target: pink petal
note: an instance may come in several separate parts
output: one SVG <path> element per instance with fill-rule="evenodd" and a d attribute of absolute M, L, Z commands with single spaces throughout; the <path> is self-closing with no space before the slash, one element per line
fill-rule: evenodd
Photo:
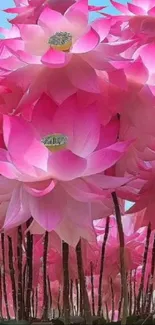
<path fill-rule="evenodd" d="M 6 46 L 9 50 L 11 54 L 15 55 L 18 59 L 24 62 L 31 64 L 40 64 L 40 56 L 36 56 L 28 53 L 26 52 L 25 51 L 24 45 L 24 41 L 18 40 L 14 40 L 7 42 Z"/>
<path fill-rule="evenodd" d="M 43 94 L 38 101 L 35 106 L 33 110 L 32 116 L 32 120 L 31 121 L 33 126 L 36 128 L 37 132 L 39 132 L 40 136 L 43 137 L 51 133 L 52 129 L 52 121 L 57 108 L 57 106 L 53 100 L 48 96 L 45 94 Z"/>
<path fill-rule="evenodd" d="M 140 27 L 140 31 L 145 34 L 150 36 L 154 36 L 155 34 L 155 17 L 148 17 L 150 16 L 146 17 L 147 18 L 143 20 Z"/>
<path fill-rule="evenodd" d="M 148 43 L 150 44 L 146 44 L 140 47 L 134 54 L 133 58 L 136 59 L 140 56 L 141 56 L 143 62 L 147 69 L 152 73 L 155 71 L 155 63 L 153 59 L 155 52 L 155 44 L 153 43 Z"/>
<path fill-rule="evenodd" d="M 61 104 L 57 109 L 50 122 L 51 122 L 51 132 L 54 133 L 59 133 L 64 135 L 68 137 L 68 139 L 67 148 L 72 149 L 69 144 L 73 142 L 72 138 L 73 139 L 74 126 L 77 116 L 77 101 L 76 95 L 70 97 Z"/>
<path fill-rule="evenodd" d="M 51 180 L 47 180 L 47 181 L 33 183 L 28 183 L 24 185 L 25 190 L 30 194 L 31 194 L 32 196 L 39 197 L 43 196 L 49 193 L 53 190 L 56 185 L 56 182 L 52 180 L 51 182 Z M 41 185 L 41 189 L 40 186 L 37 185 Z"/>
<path fill-rule="evenodd" d="M 76 88 L 92 93 L 99 93 L 100 89 L 99 88 L 99 81 L 96 73 L 92 67 L 86 62 L 84 61 L 79 57 L 78 58 L 74 56 L 69 64 L 66 68 L 67 74 L 72 83 Z"/>
<path fill-rule="evenodd" d="M 90 11 L 99 11 L 107 7 L 105 6 L 98 6 L 88 5 L 89 12 Z"/>
<path fill-rule="evenodd" d="M 141 7 L 135 5 L 131 3 L 128 3 L 127 5 L 129 10 L 134 14 L 137 15 L 145 15 L 146 11 Z"/>
<path fill-rule="evenodd" d="M 1 174 L 6 177 L 10 179 L 17 179 L 19 174 L 20 174 L 11 161 L 9 161 L 9 157 L 8 152 L 4 149 L 0 149 L 0 174 Z"/>
<path fill-rule="evenodd" d="M 114 118 L 105 126 L 101 126 L 100 135 L 100 140 L 98 145 L 96 149 L 99 150 L 107 147 L 115 143 L 118 137 L 120 125 L 118 118 Z"/>
<path fill-rule="evenodd" d="M 74 220 L 70 218 L 64 218 L 61 223 L 57 226 L 56 230 L 55 230 L 61 239 L 68 243 L 71 247 L 75 248 L 81 238 L 85 239 L 89 242 L 96 242 L 96 238 L 94 229 L 92 225 L 91 218 L 90 219 L 89 223 L 87 223 L 87 226 L 82 224 L 80 225 L 75 224 Z M 84 220 L 84 215 L 83 218 Z"/>
<path fill-rule="evenodd" d="M 42 228 L 43 228 L 47 231 L 51 231 L 54 230 L 64 217 L 64 212 L 63 212 L 65 204 L 66 204 L 65 199 L 64 191 L 61 190 L 61 188 L 57 187 L 51 192 L 43 197 L 36 197 L 30 196 L 29 198 L 29 202 L 31 214 L 36 222 L 40 224 Z"/>
<path fill-rule="evenodd" d="M 19 181 L 13 180 L 8 180 L 8 178 L 1 176 L 0 177 L 0 198 L 2 194 L 3 195 L 7 194 L 7 195 L 12 193 L 13 190 L 16 186 L 18 182 Z"/>
<path fill-rule="evenodd" d="M 131 142 L 119 142 L 115 144 L 110 146 L 110 147 L 93 152 L 88 158 L 87 161 L 87 168 L 85 172 L 84 171 L 84 176 L 88 176 L 92 174 L 93 175 L 104 171 L 114 165 L 123 155 L 126 150 L 128 150 L 128 149 L 131 144 Z"/>
<path fill-rule="evenodd" d="M 48 82 L 48 88 L 47 90 L 49 95 L 53 98 L 56 103 L 60 104 L 66 100 L 67 98 L 71 96 L 77 92 L 77 90 L 71 82 L 65 71 L 64 70 L 62 75 L 62 69 L 58 70 L 59 69 L 55 70 L 54 71 L 55 74 L 51 74 L 51 75 Z"/>
<path fill-rule="evenodd" d="M 78 27 L 83 28 L 87 26 L 88 24 L 88 1 L 86 0 L 82 0 L 75 3 L 67 9 L 67 10 L 64 15 L 71 24 Z"/>
<path fill-rule="evenodd" d="M 85 158 L 86 157 L 95 150 L 97 146 L 99 141 L 100 131 L 100 127 L 98 118 L 97 118 L 95 109 L 96 109 L 95 105 L 90 105 L 87 109 L 83 110 L 80 110 L 79 113 L 77 112 L 76 122 L 74 123 L 73 130 L 73 141 L 71 151 L 80 156 Z"/>
<path fill-rule="evenodd" d="M 130 13 L 130 11 L 126 8 L 128 7 L 124 5 L 115 1 L 111 0 L 110 1 L 111 3 L 116 9 L 124 14 L 129 15 Z"/>
<path fill-rule="evenodd" d="M 31 24 L 19 24 L 18 27 L 20 31 L 21 38 L 26 42 L 30 41 L 35 42 L 36 42 L 37 37 L 38 38 L 45 39 L 45 35 L 44 31 L 39 25 Z"/>
<path fill-rule="evenodd" d="M 98 50 L 102 52 L 105 58 L 106 57 L 115 57 L 117 53 L 118 54 L 119 54 L 125 51 L 126 50 L 135 43 L 135 40 L 128 40 L 130 41 L 126 40 L 128 41 L 117 42 L 119 41 L 115 42 L 107 43 L 102 43 L 98 46 Z"/>
<path fill-rule="evenodd" d="M 11 201 L 10 201 L 6 216 L 4 224 L 3 229 L 6 230 L 16 227 L 22 224 L 30 218 L 30 213 L 28 209 L 27 202 L 27 196 L 20 185 L 18 185 L 15 189 L 12 195 Z"/>
<path fill-rule="evenodd" d="M 100 200 L 104 198 L 104 193 L 100 188 L 96 187 L 95 183 L 92 184 L 90 180 L 90 182 L 84 179 L 75 179 L 75 180 L 68 182 L 66 182 L 62 183 L 63 188 L 65 189 L 67 193 L 75 199 L 75 200 L 83 202 L 86 202 L 94 200 Z"/>
<path fill-rule="evenodd" d="M 83 109 L 83 106 L 79 105 L 77 101 L 77 96 L 74 95 L 66 100 L 57 110 L 53 118 L 51 131 L 54 133 L 60 133 L 68 136 L 67 148 L 71 150 L 75 154 L 81 157 L 86 157 L 93 151 L 94 151 L 98 144 L 100 132 L 100 126 L 99 121 L 97 116 L 96 105 L 94 104 L 90 105 L 86 108 Z"/>
<path fill-rule="evenodd" d="M 134 61 L 134 62 L 130 64 L 124 69 L 128 79 L 132 82 L 133 82 L 134 88 L 136 84 L 139 85 L 144 85 L 147 81 L 149 76 L 149 72 L 148 71 L 143 63 L 144 62 Z"/>
<path fill-rule="evenodd" d="M 155 6 L 149 10 L 148 13 L 149 16 L 155 16 Z"/>
<path fill-rule="evenodd" d="M 96 31 L 92 28 L 90 28 L 90 30 L 85 34 L 80 37 L 73 45 L 71 51 L 71 53 L 86 53 L 92 50 L 97 46 L 100 41 L 100 38 Z"/>
<path fill-rule="evenodd" d="M 111 19 L 101 18 L 102 19 L 98 19 L 92 23 L 92 26 L 99 35 L 100 37 L 100 41 L 102 41 L 108 36 L 111 26 Z"/>
<path fill-rule="evenodd" d="M 30 54 L 40 56 L 49 48 L 48 39 L 48 35 L 46 35 L 44 31 L 39 25 L 31 24 L 26 24 L 24 25 L 20 24 L 19 26 L 21 37 L 24 41 L 24 44 L 25 52 L 27 52 Z"/>
<path fill-rule="evenodd" d="M 25 168 L 25 173 L 28 167 L 34 166 L 39 168 L 43 170 L 47 170 L 47 163 L 49 154 L 48 150 L 41 142 L 39 138 L 37 140 L 35 132 L 31 124 L 19 117 L 7 116 L 5 114 L 3 126 L 4 130 L 4 140 L 10 154 L 12 158 L 17 164 L 21 168 Z"/>
<path fill-rule="evenodd" d="M 103 52 L 98 50 L 98 46 L 96 49 L 92 51 L 81 55 L 81 56 L 93 69 L 109 71 L 113 70 L 113 66 L 112 66 L 109 61 L 105 56 L 104 58 Z"/>
<path fill-rule="evenodd" d="M 96 175 L 85 177 L 85 180 L 105 190 L 109 190 L 113 189 L 118 188 L 128 183 L 132 180 L 133 180 L 133 177 L 116 177 L 110 176 L 99 174 L 97 175 Z"/>
<path fill-rule="evenodd" d="M 151 7 L 154 2 L 154 0 L 143 0 L 143 2 L 140 1 L 142 0 L 133 0 L 133 3 L 138 6 L 141 7 L 143 7 L 146 11 Z"/>
<path fill-rule="evenodd" d="M 72 14 L 72 11 L 77 11 L 77 12 L 79 11 L 88 17 L 89 12 L 88 9 L 88 0 L 78 0 L 78 1 L 74 3 L 71 7 L 69 7 L 65 14 L 69 14 L 71 12 Z"/>
<path fill-rule="evenodd" d="M 146 196 L 144 196 L 140 199 L 130 208 L 125 212 L 129 214 L 135 213 L 142 210 L 148 206 L 149 204 L 149 197 L 145 195 Z"/>
<path fill-rule="evenodd" d="M 60 26 L 58 25 L 62 22 L 63 18 L 62 14 L 49 8 L 50 7 L 45 7 L 45 8 L 42 12 L 38 20 L 38 24 L 43 27 L 45 27 L 52 32 L 53 31 L 54 31 L 55 26 Z"/>
<path fill-rule="evenodd" d="M 67 65 L 71 58 L 71 55 L 67 54 L 66 53 L 62 51 L 58 51 L 54 49 L 51 48 L 42 56 L 41 61 L 42 63 L 50 67 L 57 68 L 63 67 L 63 66 Z"/>
<path fill-rule="evenodd" d="M 31 234 L 34 234 L 37 235 L 35 234 L 42 235 L 45 233 L 45 229 L 39 224 L 34 220 L 32 222 L 26 231 L 26 234 L 29 230 Z"/>
<path fill-rule="evenodd" d="M 62 151 L 56 152 L 50 155 L 49 160 L 48 167 L 48 171 L 54 179 L 65 181 L 68 181 L 81 176 L 86 168 L 87 164 L 87 163 L 86 159 L 77 156 L 69 150 L 64 150 L 66 151 Z"/>

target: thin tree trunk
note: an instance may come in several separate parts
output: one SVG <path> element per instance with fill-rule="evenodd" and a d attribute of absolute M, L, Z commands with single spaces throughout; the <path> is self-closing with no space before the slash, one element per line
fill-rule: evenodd
<path fill-rule="evenodd" d="M 44 238 L 44 245 L 43 262 L 43 320 L 48 320 L 48 299 L 47 282 L 47 261 L 48 245 L 48 232 L 46 231 Z"/>
<path fill-rule="evenodd" d="M 10 319 L 9 309 L 8 305 L 7 292 L 6 280 L 5 273 L 5 236 L 3 232 L 1 235 L 2 254 L 2 259 L 3 267 L 2 276 L 3 290 L 4 298 L 6 309 L 7 318 Z"/>
<path fill-rule="evenodd" d="M 51 311 L 52 308 L 52 294 L 51 289 L 49 276 L 47 276 L 48 289 L 49 299 L 49 307 Z"/>
<path fill-rule="evenodd" d="M 147 231 L 146 241 L 144 253 L 143 260 L 142 269 L 141 280 L 139 288 L 139 290 L 137 298 L 137 313 L 140 314 L 141 310 L 141 298 L 143 301 L 143 291 L 144 287 L 145 273 L 147 261 L 148 252 L 150 239 L 151 233 L 151 224 L 149 223 Z M 143 306 L 143 302 L 142 300 L 142 304 Z"/>
<path fill-rule="evenodd" d="M 148 298 L 146 309 L 146 314 L 149 314 L 150 313 L 151 305 L 151 301 L 153 293 L 153 282 L 154 278 L 155 262 L 155 235 L 154 238 L 152 251 L 152 255 L 151 268 L 151 282 L 149 287 Z"/>
<path fill-rule="evenodd" d="M 111 277 L 110 281 L 111 293 L 111 308 L 112 312 L 111 317 L 111 323 L 114 319 L 115 309 L 114 301 L 114 297 L 113 282 Z"/>
<path fill-rule="evenodd" d="M 82 296 L 83 302 L 84 314 L 86 325 L 90 325 L 92 324 L 91 311 L 88 295 L 86 287 L 86 282 L 84 273 L 83 262 L 82 256 L 81 239 L 77 245 L 76 250 L 77 261 L 78 269 L 78 270 L 80 285 L 80 286 L 82 290 Z"/>
<path fill-rule="evenodd" d="M 38 314 L 38 287 L 36 287 L 35 294 L 35 318 L 37 318 Z"/>
<path fill-rule="evenodd" d="M 3 315 L 2 300 L 2 270 L 0 265 L 0 318 L 3 319 Z"/>
<path fill-rule="evenodd" d="M 112 196 L 115 208 L 116 219 L 117 223 L 117 227 L 119 236 L 120 248 L 120 267 L 121 279 L 123 298 L 123 308 L 121 324 L 124 325 L 126 325 L 126 322 L 128 314 L 128 290 L 126 273 L 125 256 L 125 244 L 123 228 L 120 211 L 119 204 L 116 193 L 114 192 L 113 191 Z"/>
<path fill-rule="evenodd" d="M 121 316 L 122 309 L 123 295 L 123 290 L 121 285 L 121 295 L 118 305 L 118 322 L 120 320 Z"/>
<path fill-rule="evenodd" d="M 33 235 L 29 234 L 31 233 L 29 231 L 27 234 L 27 242 L 26 255 L 27 261 L 26 259 L 27 267 L 27 282 L 26 299 L 26 319 L 29 320 L 31 312 L 31 304 L 30 304 L 32 292 L 33 276 Z"/>
<path fill-rule="evenodd" d="M 132 271 L 130 271 L 129 276 L 129 314 L 131 317 L 132 313 L 132 299 L 133 295 L 132 288 Z"/>
<path fill-rule="evenodd" d="M 70 313 L 69 296 L 69 267 L 68 263 L 69 259 L 69 245 L 65 242 L 62 243 L 63 261 L 63 302 L 64 320 L 64 325 L 69 325 L 70 323 Z"/>
<path fill-rule="evenodd" d="M 15 276 L 15 272 L 13 260 L 13 253 L 12 238 L 8 236 L 9 251 L 8 255 L 9 259 L 9 264 L 10 276 L 12 288 L 13 307 L 14 310 L 15 320 L 17 316 L 17 308 L 16 291 L 16 287 Z"/>
<path fill-rule="evenodd" d="M 71 315 L 74 316 L 74 310 L 73 295 L 73 288 L 74 290 L 73 286 L 74 284 L 72 278 L 70 281 L 70 299 L 71 311 Z"/>
<path fill-rule="evenodd" d="M 22 273 L 23 267 L 22 262 L 23 262 L 22 245 L 22 228 L 20 225 L 17 230 L 18 241 L 17 246 L 17 255 L 18 273 L 18 294 L 17 292 L 18 298 L 18 309 L 17 313 L 18 321 L 23 319 L 23 311 L 24 313 L 23 306 L 23 286 L 22 288 L 23 281 L 23 277 Z"/>
<path fill-rule="evenodd" d="M 134 308 L 133 313 L 135 316 L 137 308 L 137 303 L 136 288 L 136 279 L 137 271 L 135 268 L 134 275 L 133 287 L 134 299 Z"/>
<path fill-rule="evenodd" d="M 77 316 L 79 313 L 79 285 L 78 280 L 77 278 L 75 282 L 76 284 L 76 298 L 77 312 Z"/>
<path fill-rule="evenodd" d="M 94 287 L 94 283 L 93 268 L 93 264 L 94 263 L 90 262 L 91 277 L 91 290 L 92 304 L 92 311 L 94 317 L 95 315 L 95 300 Z"/>
<path fill-rule="evenodd" d="M 111 218 L 107 217 L 105 229 L 104 239 L 103 239 L 101 255 L 100 272 L 99 279 L 98 296 L 98 313 L 97 311 L 98 316 L 101 316 L 102 300 L 102 285 L 103 275 L 104 261 L 105 253 L 106 243 L 108 238 L 109 230 L 110 219 Z"/>

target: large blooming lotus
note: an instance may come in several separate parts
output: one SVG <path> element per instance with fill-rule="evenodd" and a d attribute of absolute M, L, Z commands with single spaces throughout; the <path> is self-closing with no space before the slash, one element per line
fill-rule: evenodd
<path fill-rule="evenodd" d="M 25 221 L 32 215 L 37 222 L 45 229 L 49 231 L 53 230 L 62 219 L 67 215 L 80 223 L 80 217 L 88 224 L 88 219 L 96 216 L 96 218 L 104 212 L 104 204 L 103 199 L 107 197 L 113 189 L 122 185 L 130 180 L 127 178 L 120 178 L 104 175 L 104 171 L 114 165 L 120 158 L 128 148 L 131 142 L 116 142 L 117 134 L 117 119 L 113 120 L 104 128 L 100 125 L 96 112 L 95 103 L 83 108 L 78 106 L 76 95 L 68 99 L 59 108 L 47 96 L 43 95 L 33 111 L 32 122 L 25 121 L 22 117 L 16 116 L 4 116 L 4 126 L 3 128 L 4 140 L 7 150 L 3 149 L 0 150 L 0 171 L 2 175 L 11 180 L 16 180 L 16 184 L 7 212 L 3 228 L 6 229 L 20 224 Z M 46 106 L 43 105 L 46 98 Z"/>
<path fill-rule="evenodd" d="M 112 20 L 103 18 L 91 24 L 88 24 L 88 5 L 86 0 L 80 0 L 67 9 L 64 15 L 47 7 L 43 11 L 39 17 L 37 25 L 31 24 L 18 24 L 21 39 L 16 38 L 10 40 L 6 40 L 6 47 L 21 60 L 24 62 L 31 64 L 43 64 L 49 67 L 58 68 L 69 65 L 69 70 L 76 75 L 76 70 L 83 66 L 88 66 L 87 73 L 89 73 L 89 65 L 96 69 L 97 61 L 100 61 L 100 69 L 105 68 L 105 61 L 121 59 L 119 54 L 123 52 L 135 42 L 134 40 L 120 42 L 104 43 L 103 42 L 109 32 Z"/>

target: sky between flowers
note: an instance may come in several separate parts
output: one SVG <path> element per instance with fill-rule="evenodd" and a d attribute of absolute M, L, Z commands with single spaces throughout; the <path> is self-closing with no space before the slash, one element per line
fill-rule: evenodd
<path fill-rule="evenodd" d="M 104 11 L 110 13 L 116 13 L 117 15 L 117 11 L 109 4 L 109 0 L 89 0 L 89 4 L 96 5 L 104 5 L 109 7 Z M 5 12 L 0 11 L 0 27 L 9 27 L 9 22 L 8 24 L 7 18 L 11 16 L 4 13 Z M 5 9 L 3 8 L 13 7 L 14 5 L 14 4 L 13 0 L 0 0 L 0 10 Z M 90 19 L 92 20 L 99 16 L 98 14 L 94 14 L 94 13 L 90 15 Z M 116 0 L 121 3 L 125 3 L 128 1 L 126 0 Z M 133 2 L 129 0 L 128 2 Z M 61 1 L 66 1 L 64 0 L 63 0 Z"/>

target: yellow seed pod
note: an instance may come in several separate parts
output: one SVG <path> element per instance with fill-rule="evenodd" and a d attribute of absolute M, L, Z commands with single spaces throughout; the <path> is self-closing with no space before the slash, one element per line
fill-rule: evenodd
<path fill-rule="evenodd" d="M 56 49 L 57 50 L 66 52 L 69 51 L 72 45 L 72 35 L 70 33 L 66 32 L 58 32 L 56 33 L 52 36 L 50 38 L 48 42 L 52 48 Z"/>
<path fill-rule="evenodd" d="M 66 146 L 68 138 L 65 136 L 61 134 L 52 134 L 45 136 L 41 141 L 48 149 L 49 150 L 52 152 L 56 152 L 66 148 Z"/>

